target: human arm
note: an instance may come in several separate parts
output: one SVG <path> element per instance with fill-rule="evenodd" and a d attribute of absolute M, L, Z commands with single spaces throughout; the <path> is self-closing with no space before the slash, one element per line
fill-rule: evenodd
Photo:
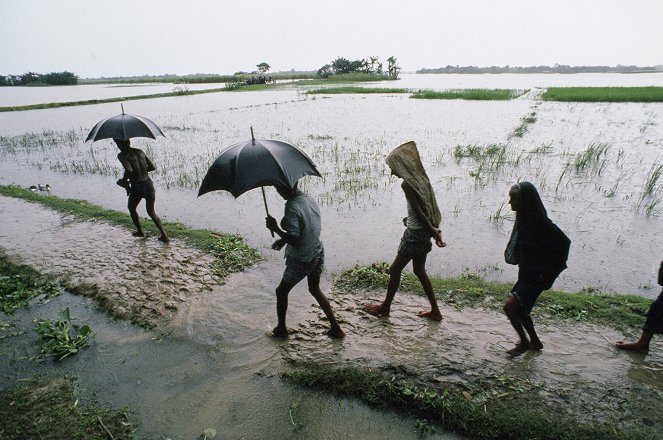
<path fill-rule="evenodd" d="M 280 238 L 273 243 L 272 248 L 276 250 L 280 250 L 285 244 L 289 244 L 294 246 L 298 245 L 299 236 L 291 233 L 289 233 L 280 228 L 276 219 L 269 214 L 266 218 L 266 227 L 272 232 L 277 234 Z"/>
<path fill-rule="evenodd" d="M 143 152 L 143 156 L 145 160 L 145 162 L 147 166 L 147 170 L 148 172 L 155 171 L 156 169 L 156 167 L 147 155 L 144 154 L 144 152 Z"/>
<path fill-rule="evenodd" d="M 420 223 L 426 227 L 435 240 L 436 245 L 439 247 L 445 247 L 446 243 L 442 239 L 441 231 L 437 226 L 432 224 L 424 212 L 418 195 L 414 190 L 407 182 L 403 182 L 401 186 L 410 205 L 413 209 Z"/>

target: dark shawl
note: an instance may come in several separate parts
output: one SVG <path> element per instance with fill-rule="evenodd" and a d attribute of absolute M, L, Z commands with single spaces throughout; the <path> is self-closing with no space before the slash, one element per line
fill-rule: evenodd
<path fill-rule="evenodd" d="M 567 267 L 566 263 L 570 246 L 570 239 L 548 218 L 546 210 L 534 185 L 528 182 L 517 183 L 518 190 L 519 204 L 516 214 L 516 219 L 509 242 L 505 251 L 505 260 L 510 264 L 516 264 L 522 269 L 533 272 L 550 274 L 555 277 Z"/>

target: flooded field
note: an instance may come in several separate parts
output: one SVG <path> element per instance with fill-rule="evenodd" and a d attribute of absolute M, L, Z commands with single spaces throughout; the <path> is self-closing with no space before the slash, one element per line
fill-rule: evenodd
<path fill-rule="evenodd" d="M 518 385 L 576 411 L 581 421 L 626 420 L 627 425 L 663 426 L 660 409 L 663 386 L 663 347 L 657 338 L 648 357 L 615 351 L 612 342 L 624 338 L 618 331 L 598 326 L 546 320 L 538 327 L 546 350 L 513 360 L 503 356 L 515 337 L 502 314 L 478 310 L 459 311 L 442 303 L 443 323 L 431 323 L 412 317 L 426 300 L 399 293 L 389 319 L 378 319 L 362 313 L 360 305 L 377 300 L 384 292 L 354 294 L 332 290 L 334 273 L 358 265 L 394 258 L 407 208 L 398 180 L 390 176 L 383 157 L 401 142 L 416 140 L 437 195 L 443 218 L 441 227 L 448 246 L 430 253 L 428 273 L 453 277 L 467 272 L 496 280 L 516 280 L 516 269 L 503 263 L 502 253 L 514 221 L 506 200 L 510 185 L 528 179 L 538 187 L 550 216 L 573 239 L 569 266 L 554 286 L 559 289 L 635 293 L 653 299 L 660 291 L 655 279 L 663 242 L 663 104 L 572 104 L 540 101 L 540 87 L 559 84 L 560 76 L 504 76 L 448 77 L 404 75 L 400 88 L 502 87 L 530 90 L 517 100 L 497 102 L 414 100 L 402 95 L 363 95 L 307 96 L 300 87 L 261 92 L 222 93 L 126 102 L 125 111 L 154 119 L 167 138 L 133 140 L 156 162 L 157 212 L 166 220 L 224 232 L 238 232 L 263 253 L 265 260 L 250 270 L 231 276 L 223 286 L 209 281 L 205 269 L 190 263 L 205 258 L 179 241 L 163 246 L 154 239 L 133 240 L 126 231 L 97 222 L 81 223 L 26 202 L 0 197 L 0 248 L 40 270 L 74 275 L 118 293 L 118 299 L 130 301 L 132 280 L 122 274 L 134 269 L 161 282 L 141 285 L 141 302 L 156 306 L 152 293 L 169 298 L 173 319 L 152 332 L 110 319 L 87 299 L 68 295 L 16 313 L 2 335 L 0 354 L 5 359 L 0 372 L 11 384 L 33 376 L 76 374 L 83 387 L 114 407 L 128 405 L 141 438 L 194 438 L 211 426 L 231 438 L 454 438 L 443 433 L 420 433 L 415 420 L 368 408 L 357 401 L 288 386 L 279 377 L 291 361 L 314 361 L 331 365 L 348 364 L 405 371 L 425 383 L 456 382 L 478 397 L 484 379 Z M 273 290 L 283 270 L 281 254 L 270 250 L 272 239 L 264 226 L 264 208 L 259 190 L 235 198 L 222 192 L 196 198 L 198 185 L 213 160 L 224 147 L 248 138 L 252 126 L 258 138 L 278 138 L 302 147 L 317 164 L 323 178 L 304 178 L 301 186 L 321 203 L 327 271 L 322 283 L 349 337 L 337 342 L 324 336 L 325 326 L 304 285 L 294 288 L 287 320 L 294 333 L 286 342 L 266 337 L 275 321 Z M 119 103 L 0 114 L 0 184 L 32 185 L 49 183 L 53 196 L 81 199 L 124 212 L 127 197 L 114 183 L 120 173 L 116 146 L 108 140 L 84 144 L 85 135 L 98 120 L 120 112 Z M 97 336 L 90 349 L 61 364 L 31 362 L 33 320 L 51 318 L 67 306 L 79 321 L 90 323 Z M 590 78 L 574 75 L 568 80 L 605 85 L 663 85 L 663 74 Z M 283 202 L 272 188 L 266 189 L 271 214 L 278 218 Z"/>
<path fill-rule="evenodd" d="M 251 125 L 259 138 L 278 138 L 301 146 L 317 164 L 324 178 L 305 178 L 301 184 L 322 206 L 328 269 L 334 271 L 358 264 L 392 260 L 402 231 L 405 202 L 396 179 L 390 177 L 383 159 L 392 148 L 407 140 L 416 140 L 438 197 L 443 216 L 441 227 L 448 247 L 431 254 L 429 271 L 447 277 L 469 271 L 497 280 L 514 280 L 515 268 L 503 264 L 502 252 L 514 219 L 506 204 L 509 186 L 520 180 L 529 180 L 538 187 L 551 217 L 573 239 L 569 268 L 559 279 L 556 287 L 576 291 L 583 289 L 636 293 L 652 298 L 656 293 L 654 276 L 663 238 L 663 128 L 660 123 L 663 104 L 587 104 L 542 102 L 536 89 L 512 101 L 470 101 L 414 100 L 402 95 L 364 95 L 306 96 L 299 88 L 245 93 L 220 93 L 124 103 L 127 112 L 148 116 L 160 125 L 167 137 L 156 140 L 135 139 L 134 145 L 144 149 L 156 162 L 157 209 L 167 219 L 221 231 L 240 232 L 255 247 L 266 248 L 272 241 L 264 226 L 262 200 L 258 190 L 234 200 L 229 194 L 215 193 L 196 199 L 197 188 L 209 165 L 224 147 L 249 137 Z M 119 113 L 118 104 L 0 114 L 0 135 L 4 136 L 0 150 L 1 183 L 32 184 L 49 182 L 56 196 L 84 199 L 118 211 L 124 209 L 125 195 L 113 183 L 120 171 L 115 144 L 107 140 L 90 145 L 82 142 L 91 126 L 103 117 Z M 608 75 L 601 81 L 594 75 L 506 75 L 505 86 L 526 89 L 532 84 L 558 83 L 567 77 L 571 83 L 626 81 L 629 86 L 639 81 L 655 85 L 663 82 L 663 74 L 642 75 Z M 436 75 L 438 88 L 464 77 L 465 87 L 480 86 L 488 79 L 498 82 L 502 75 Z M 403 83 L 412 86 L 418 79 L 427 87 L 434 85 L 428 75 L 406 75 Z M 275 191 L 267 189 L 271 210 L 277 213 L 282 203 Z"/>

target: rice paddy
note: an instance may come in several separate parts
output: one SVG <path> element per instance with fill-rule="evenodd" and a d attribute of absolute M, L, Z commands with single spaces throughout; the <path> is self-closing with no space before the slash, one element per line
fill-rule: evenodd
<path fill-rule="evenodd" d="M 544 92 L 542 99 L 550 101 L 575 102 L 663 102 L 663 87 L 551 87 Z"/>

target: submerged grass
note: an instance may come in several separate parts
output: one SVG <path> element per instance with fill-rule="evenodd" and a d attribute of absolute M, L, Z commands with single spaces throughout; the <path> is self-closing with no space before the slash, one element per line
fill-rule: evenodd
<path fill-rule="evenodd" d="M 663 102 L 663 87 L 550 87 L 542 94 L 542 99 L 550 101 L 579 102 Z"/>
<path fill-rule="evenodd" d="M 357 398 L 371 405 L 404 413 L 433 422 L 447 431 L 457 432 L 479 439 L 543 439 L 573 439 L 639 439 L 652 438 L 647 433 L 638 431 L 623 431 L 609 424 L 592 424 L 580 423 L 569 413 L 559 408 L 554 408 L 541 401 L 530 393 L 513 393 L 509 398 L 491 399 L 479 399 L 453 385 L 440 385 L 433 388 L 423 388 L 406 380 L 400 379 L 394 375 L 365 368 L 351 367 L 336 368 L 314 364 L 305 364 L 298 369 L 284 374 L 284 379 L 301 386 L 326 390 L 345 397 Z"/>
<path fill-rule="evenodd" d="M 554 290 L 547 290 L 539 298 L 533 314 L 608 325 L 621 330 L 632 330 L 642 328 L 651 300 L 635 295 L 617 295 L 596 293 L 588 291 L 574 293 Z M 486 281 L 478 274 L 466 272 L 459 277 L 451 278 L 430 277 L 438 299 L 457 308 L 470 307 L 481 307 L 500 311 L 512 287 L 511 283 Z M 388 263 L 376 263 L 366 266 L 357 266 L 342 273 L 335 282 L 338 288 L 346 290 L 371 289 L 386 289 L 389 280 Z M 425 295 L 418 280 L 412 273 L 404 272 L 401 281 L 401 290 Z"/>
<path fill-rule="evenodd" d="M 379 88 L 361 87 L 348 86 L 344 87 L 332 87 L 309 90 L 305 94 L 388 94 L 411 93 L 411 90 L 403 88 Z"/>
<path fill-rule="evenodd" d="M 99 440 L 113 439 L 118 440 L 133 438 L 132 427 L 125 409 L 108 409 L 92 405 L 80 405 L 76 393 L 75 384 L 69 379 L 60 379 L 45 383 L 32 383 L 28 385 L 1 391 L 0 396 L 0 438 L 7 440 L 42 439 Z"/>
<path fill-rule="evenodd" d="M 216 258 L 214 270 L 217 275 L 224 277 L 231 273 L 243 270 L 261 260 L 259 252 L 246 244 L 241 236 L 234 234 L 222 234 L 209 230 L 193 229 L 177 222 L 163 222 L 165 228 L 171 238 L 180 238 L 204 251 L 212 253 Z M 43 195 L 15 186 L 0 185 L 0 195 L 8 196 L 39 203 L 49 208 L 87 220 L 100 220 L 131 229 L 133 224 L 128 214 L 100 207 L 82 200 L 72 199 L 63 199 L 51 196 Z M 143 219 L 146 228 L 152 228 L 155 234 L 157 232 L 156 227 L 149 221 Z"/>
<path fill-rule="evenodd" d="M 476 100 L 510 100 L 516 98 L 526 92 L 521 90 L 501 89 L 460 89 L 456 90 L 435 91 L 429 90 L 420 90 L 412 94 L 411 98 L 418 99 L 453 99 Z"/>

